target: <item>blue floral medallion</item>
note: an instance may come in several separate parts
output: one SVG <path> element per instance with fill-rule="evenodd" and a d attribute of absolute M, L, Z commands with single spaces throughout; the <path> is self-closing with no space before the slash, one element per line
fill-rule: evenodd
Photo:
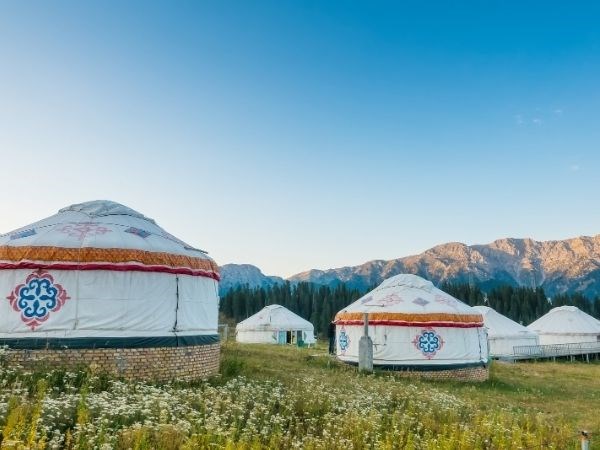
<path fill-rule="evenodd" d="M 15 311 L 21 313 L 21 320 L 33 330 L 48 319 L 50 313 L 58 311 L 70 297 L 61 285 L 54 282 L 54 278 L 50 274 L 44 273 L 34 273 L 29 275 L 24 284 L 17 285 L 7 298 Z"/>
<path fill-rule="evenodd" d="M 349 337 L 343 328 L 339 335 L 338 340 L 339 345 L 342 352 L 345 352 L 349 346 L 350 345 L 350 341 Z"/>
<path fill-rule="evenodd" d="M 433 358 L 436 354 L 444 345 L 444 341 L 440 335 L 436 333 L 435 329 L 424 329 L 420 334 L 416 336 L 412 342 L 419 351 L 428 359 Z"/>

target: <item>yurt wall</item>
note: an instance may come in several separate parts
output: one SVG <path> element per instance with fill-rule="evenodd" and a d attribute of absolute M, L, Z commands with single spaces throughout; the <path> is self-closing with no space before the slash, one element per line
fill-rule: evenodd
<path fill-rule="evenodd" d="M 488 337 L 490 356 L 495 357 L 502 357 L 504 356 L 509 357 L 514 355 L 514 347 L 519 346 L 531 346 L 538 345 L 539 343 L 538 337 L 534 335 L 525 334 L 521 337 L 513 335 L 509 336 L 502 336 Z"/>

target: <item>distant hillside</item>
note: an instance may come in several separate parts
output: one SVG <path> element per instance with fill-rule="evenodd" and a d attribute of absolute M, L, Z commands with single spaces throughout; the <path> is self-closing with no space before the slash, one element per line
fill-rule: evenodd
<path fill-rule="evenodd" d="M 333 285 L 344 283 L 353 288 L 364 289 L 398 273 L 413 273 L 424 277 L 437 284 L 446 281 L 475 283 L 485 288 L 500 284 L 507 284 L 516 286 L 543 287 L 548 295 L 579 292 L 589 297 L 600 295 L 600 235 L 592 237 L 581 237 L 557 241 L 536 241 L 529 239 L 500 239 L 490 244 L 468 246 L 461 243 L 448 243 L 434 247 L 418 255 L 410 256 L 389 261 L 376 260 L 357 266 L 325 270 L 312 270 L 295 275 L 288 279 L 293 282 L 307 281 L 324 285 Z"/>
<path fill-rule="evenodd" d="M 283 278 L 275 276 L 265 276 L 258 267 L 248 264 L 227 264 L 220 267 L 221 282 L 219 284 L 219 289 L 220 295 L 224 295 L 232 288 L 239 285 L 247 285 L 252 288 L 261 287 L 269 287 L 284 282 Z"/>

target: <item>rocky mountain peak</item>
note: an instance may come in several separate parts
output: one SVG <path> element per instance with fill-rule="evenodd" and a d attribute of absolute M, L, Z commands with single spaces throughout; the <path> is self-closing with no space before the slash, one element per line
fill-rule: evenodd
<path fill-rule="evenodd" d="M 468 245 L 458 242 L 452 242 L 436 246 L 420 254 L 388 261 L 381 265 L 376 265 L 371 262 L 352 268 L 334 269 L 323 271 L 319 274 L 313 272 L 310 281 L 325 284 L 330 284 L 341 281 L 349 283 L 354 287 L 365 288 L 390 276 L 404 272 L 417 274 L 425 277 L 438 284 L 445 281 L 476 282 L 485 286 L 503 283 L 515 285 L 543 287 L 549 295 L 565 292 L 580 292 L 588 296 L 600 295 L 600 235 L 592 237 L 580 237 L 558 241 L 538 241 L 531 239 L 504 238 L 485 245 Z M 301 273 L 290 278 L 291 281 L 308 281 Z"/>
<path fill-rule="evenodd" d="M 549 296 L 565 292 L 579 292 L 589 297 L 600 296 L 600 234 L 592 237 L 584 236 L 564 240 L 538 241 L 531 239 L 503 238 L 486 245 L 468 245 L 458 242 L 444 243 L 419 254 L 391 260 L 373 260 L 360 265 L 323 270 L 314 269 L 289 277 L 290 282 L 306 281 L 331 286 L 341 283 L 363 290 L 380 283 L 385 279 L 400 273 L 413 273 L 424 277 L 437 284 L 447 281 L 478 283 L 485 288 L 500 284 L 509 284 L 517 286 L 542 287 Z M 283 278 L 266 276 L 257 267 L 245 264 L 229 264 L 222 267 L 221 292 L 226 291 L 237 284 L 247 284 L 253 287 L 266 286 L 284 282 Z"/>

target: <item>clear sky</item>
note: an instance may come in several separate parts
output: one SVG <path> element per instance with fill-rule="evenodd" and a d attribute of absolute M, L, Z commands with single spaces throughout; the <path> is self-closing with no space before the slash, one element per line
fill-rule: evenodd
<path fill-rule="evenodd" d="M 329 268 L 409 255 L 444 242 L 486 243 L 501 237 L 529 237 L 541 240 L 600 234 L 600 2 L 480 2 L 226 1 L 160 2 L 3 1 L 0 5 L 0 232 L 5 232 L 52 214 L 65 205 L 93 199 L 114 199 L 156 219 L 164 228 L 194 245 L 207 249 L 218 263 L 253 263 L 269 274 L 288 275 L 312 268 Z"/>

